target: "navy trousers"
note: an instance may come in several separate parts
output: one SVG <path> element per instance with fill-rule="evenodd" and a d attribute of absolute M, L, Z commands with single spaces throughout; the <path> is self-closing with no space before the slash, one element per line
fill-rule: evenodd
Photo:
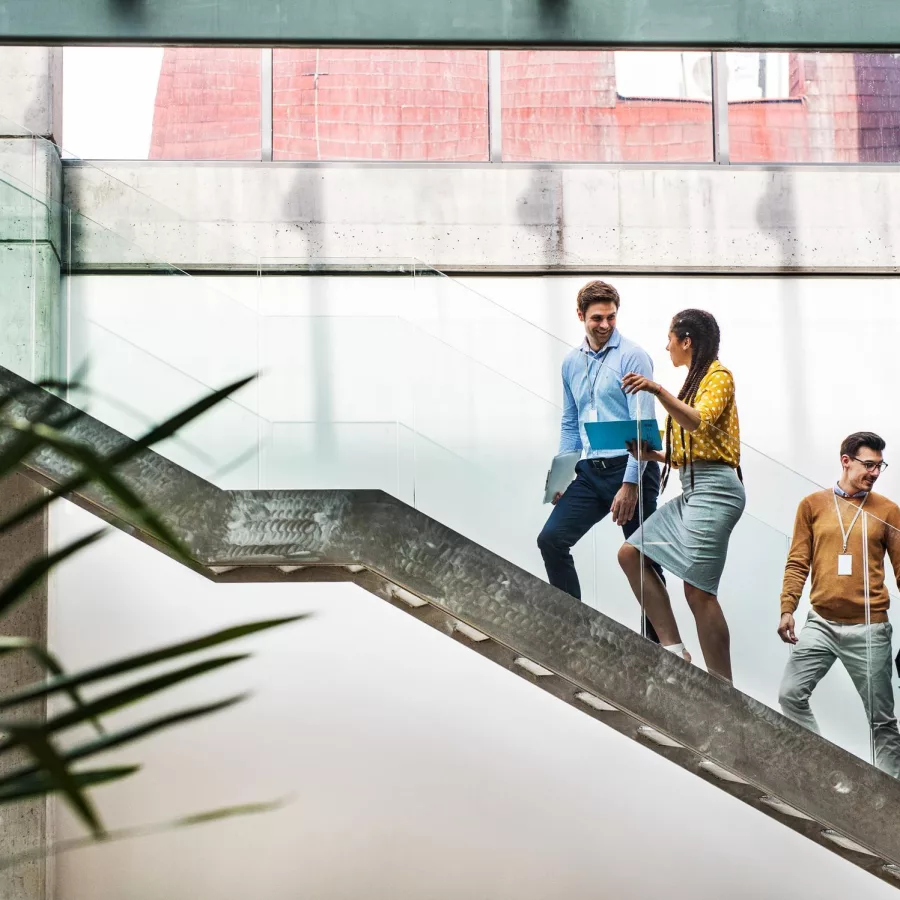
<path fill-rule="evenodd" d="M 570 549 L 595 525 L 608 515 L 616 494 L 622 485 L 628 458 L 623 456 L 612 459 L 579 461 L 576 467 L 576 477 L 555 506 L 537 540 L 545 565 L 549 583 L 581 600 L 581 589 Z M 657 462 L 648 462 L 643 477 L 643 517 L 647 518 L 656 510 L 660 486 L 660 469 Z M 637 508 L 633 518 L 621 528 L 626 539 L 639 528 L 640 518 Z M 645 620 L 645 634 L 658 643 L 658 638 L 649 620 Z M 654 563 L 654 567 L 664 581 L 662 570 Z"/>

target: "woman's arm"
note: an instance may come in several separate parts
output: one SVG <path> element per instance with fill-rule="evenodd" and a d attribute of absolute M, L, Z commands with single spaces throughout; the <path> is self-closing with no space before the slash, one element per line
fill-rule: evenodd
<path fill-rule="evenodd" d="M 675 422 L 688 432 L 695 432 L 700 426 L 702 420 L 699 412 L 679 399 L 657 384 L 658 391 L 656 395 L 662 406 Z"/>
<path fill-rule="evenodd" d="M 657 397 L 663 407 L 676 423 L 689 432 L 697 431 L 701 423 L 701 417 L 699 412 L 676 397 L 660 385 L 643 376 L 631 372 L 623 377 L 623 390 L 628 394 L 633 394 L 644 389 Z"/>

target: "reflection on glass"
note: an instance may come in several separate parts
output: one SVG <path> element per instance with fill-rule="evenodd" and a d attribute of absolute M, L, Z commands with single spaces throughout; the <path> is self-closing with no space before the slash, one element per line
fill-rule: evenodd
<path fill-rule="evenodd" d="M 576 51 L 517 50 L 501 52 L 501 78 L 503 158 L 508 161 L 639 162 L 646 161 L 693 162 L 712 161 L 711 60 L 708 52 Z"/>
<path fill-rule="evenodd" d="M 69 151 L 86 158 L 258 160 L 261 152 L 260 50 L 218 47 L 127 48 L 85 47 L 64 49 L 64 144 Z"/>
<path fill-rule="evenodd" d="M 895 162 L 900 160 L 900 55 L 888 53 L 822 53 L 734 52 L 727 55 L 730 153 L 733 162 Z"/>
<path fill-rule="evenodd" d="M 471 50 L 415 49 L 326 48 L 322 49 L 275 49 L 273 63 L 273 150 L 275 159 L 325 160 L 338 159 L 487 161 L 488 155 L 488 117 L 487 52 Z"/>

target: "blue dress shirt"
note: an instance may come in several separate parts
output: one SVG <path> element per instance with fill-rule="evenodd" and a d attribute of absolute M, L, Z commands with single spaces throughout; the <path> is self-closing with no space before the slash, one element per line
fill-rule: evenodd
<path fill-rule="evenodd" d="M 621 451 L 592 451 L 584 428 L 585 421 L 591 421 L 590 413 L 593 407 L 597 412 L 596 421 L 610 421 L 636 419 L 639 405 L 642 419 L 655 418 L 654 396 L 645 391 L 627 396 L 622 387 L 622 377 L 632 371 L 651 379 L 653 375 L 653 363 L 646 351 L 614 330 L 606 344 L 597 354 L 592 350 L 586 338 L 580 347 L 573 349 L 562 363 L 563 407 L 559 453 L 586 449 L 586 458 L 610 458 L 623 455 Z M 630 454 L 623 482 L 633 484 L 638 484 L 638 462 Z"/>

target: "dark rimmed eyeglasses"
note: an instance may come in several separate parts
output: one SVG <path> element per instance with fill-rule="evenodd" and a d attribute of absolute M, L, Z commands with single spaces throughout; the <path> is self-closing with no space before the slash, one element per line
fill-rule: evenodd
<path fill-rule="evenodd" d="M 850 457 L 853 459 L 861 463 L 865 468 L 868 473 L 877 470 L 882 473 L 888 466 L 888 463 L 884 461 L 878 462 L 871 460 L 863 460 L 857 457 Z"/>

